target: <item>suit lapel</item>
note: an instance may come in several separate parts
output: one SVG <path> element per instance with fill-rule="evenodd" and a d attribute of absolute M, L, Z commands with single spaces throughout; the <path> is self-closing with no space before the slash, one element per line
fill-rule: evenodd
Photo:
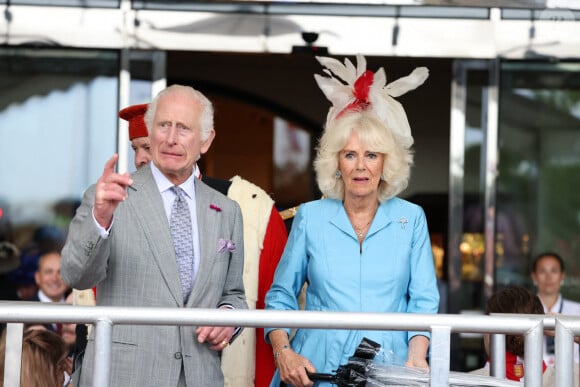
<path fill-rule="evenodd" d="M 142 227 L 145 235 L 149 243 L 148 245 L 162 275 L 166 284 L 178 305 L 183 305 L 183 299 L 172 239 L 170 234 L 168 221 L 163 204 L 160 192 L 152 175 L 149 164 L 141 168 L 132 175 L 134 182 L 133 186 L 135 190 L 128 190 L 131 200 L 126 200 L 138 220 L 138 224 Z"/>
<path fill-rule="evenodd" d="M 193 289 L 188 301 L 188 305 L 195 304 L 197 299 L 201 294 L 211 276 L 217 245 L 217 234 L 219 229 L 219 219 L 222 217 L 216 216 L 219 213 L 210 208 L 211 203 L 211 198 L 215 195 L 214 191 L 198 179 L 195 179 L 196 208 L 200 248 L 200 262 Z"/>
<path fill-rule="evenodd" d="M 330 218 L 330 222 L 339 229 L 346 234 L 354 238 L 355 239 L 352 226 L 344 208 L 341 202 L 336 200 L 330 199 L 323 199 L 326 200 L 332 200 L 332 202 L 329 201 L 328 203 L 332 203 L 333 207 L 332 210 L 334 213 Z"/>
<path fill-rule="evenodd" d="M 381 230 L 386 227 L 393 222 L 393 217 L 392 212 L 390 209 L 392 206 L 392 200 L 390 199 L 380 204 L 378 208 L 372 223 L 369 229 L 367 234 L 367 238 Z"/>

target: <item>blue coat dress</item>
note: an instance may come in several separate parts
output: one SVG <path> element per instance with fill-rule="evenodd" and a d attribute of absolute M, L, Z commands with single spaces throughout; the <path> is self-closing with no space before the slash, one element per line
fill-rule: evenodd
<path fill-rule="evenodd" d="M 274 281 L 266 297 L 266 309 L 279 310 L 298 310 L 297 296 L 307 280 L 306 310 L 319 311 L 437 313 L 439 300 L 429 235 L 425 215 L 421 207 L 399 198 L 391 198 L 380 205 L 362 245 L 362 254 L 358 240 L 341 201 L 332 199 L 322 199 L 301 205 L 296 215 L 286 247 L 275 274 Z M 309 359 L 319 372 L 332 373 L 340 364 L 346 364 L 363 338 L 367 337 L 379 343 L 392 358 L 403 363 L 407 360 L 408 341 L 415 335 L 422 334 L 429 337 L 428 332 L 373 331 L 298 329 L 291 343 L 293 350 Z M 280 387 L 280 380 L 277 371 L 270 386 Z M 266 338 L 272 329 L 265 329 Z"/>

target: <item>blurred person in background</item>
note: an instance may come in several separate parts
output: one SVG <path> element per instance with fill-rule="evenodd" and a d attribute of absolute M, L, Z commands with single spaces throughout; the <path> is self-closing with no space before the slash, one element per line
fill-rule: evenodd
<path fill-rule="evenodd" d="M 6 272 L 3 276 L 2 288 L 0 292 L 0 299 L 14 301 L 28 300 L 35 297 L 38 290 L 35 278 L 38 266 L 39 257 L 48 252 L 60 251 L 64 242 L 64 233 L 58 227 L 51 225 L 43 225 L 36 228 L 31 237 L 21 248 L 17 249 L 20 253 L 19 260 L 11 262 L 11 265 L 18 262 L 17 266 Z"/>
<path fill-rule="evenodd" d="M 14 298 L 17 298 L 17 290 L 8 281 L 6 274 L 15 270 L 20 266 L 20 251 L 16 245 L 8 241 L 0 241 L 0 300 L 6 300 Z"/>
<path fill-rule="evenodd" d="M 61 276 L 61 253 L 53 250 L 52 252 L 48 252 L 40 256 L 37 270 L 35 274 L 35 281 L 39 290 L 29 301 L 54 302 L 65 303 L 65 295 L 69 289 L 67 285 L 63 280 Z"/>
<path fill-rule="evenodd" d="M 148 130 L 144 118 L 146 112 L 149 104 L 140 104 L 127 107 L 118 112 L 118 117 L 128 122 L 129 139 L 134 153 L 134 164 L 137 169 L 147 164 L 151 159 L 151 155 L 150 150 L 151 146 L 151 142 L 148 136 Z"/>
<path fill-rule="evenodd" d="M 65 386 L 65 374 L 67 366 L 66 360 L 68 352 L 66 345 L 63 339 L 53 332 L 43 329 L 28 329 L 23 333 L 22 350 L 21 377 L 20 387 L 60 387 Z M 4 380 L 4 371 L 6 358 L 6 336 L 4 333 L 0 340 L 0 381 Z"/>
<path fill-rule="evenodd" d="M 511 286 L 494 294 L 488 301 L 486 305 L 486 314 L 531 314 L 544 315 L 544 309 L 538 297 L 523 287 L 517 286 Z M 505 341 L 506 357 L 506 379 L 521 382 L 525 382 L 524 355 L 524 347 L 525 339 L 523 335 L 506 335 Z M 554 387 L 555 383 L 555 371 L 553 366 L 548 366 L 544 360 L 542 367 L 542 387 Z M 472 371 L 473 374 L 481 375 L 490 376 L 490 365 L 488 360 L 483 368 Z M 488 356 L 490 353 L 490 334 L 484 334 L 484 346 Z M 574 367 L 574 386 L 578 387 L 578 367 Z"/>
<path fill-rule="evenodd" d="M 61 277 L 61 253 L 54 251 L 45 253 L 40 256 L 37 270 L 35 274 L 35 279 L 38 290 L 32 297 L 25 301 L 29 301 L 51 303 L 64 303 L 67 291 L 70 289 Z M 48 329 L 60 334 L 62 333 L 62 324 L 52 323 L 44 324 Z"/>
<path fill-rule="evenodd" d="M 36 253 L 31 255 L 21 255 L 19 259 L 20 260 L 18 268 L 10 272 L 6 273 L 4 277 L 6 282 L 2 294 L 2 299 L 10 301 L 22 301 L 34 297 L 38 290 L 35 279 L 35 274 L 37 270 L 39 257 Z"/>
<path fill-rule="evenodd" d="M 566 276 L 564 262 L 560 255 L 554 252 L 543 252 L 534 259 L 532 267 L 531 276 L 534 285 L 537 289 L 537 294 L 543 306 L 544 312 L 551 315 L 580 315 L 580 303 L 569 300 L 564 298 L 561 293 L 561 287 L 563 284 Z M 555 348 L 554 337 L 546 335 L 544 349 L 544 361 L 552 367 L 555 363 Z M 577 365 L 580 361 L 580 346 L 574 343 L 574 359 Z"/>

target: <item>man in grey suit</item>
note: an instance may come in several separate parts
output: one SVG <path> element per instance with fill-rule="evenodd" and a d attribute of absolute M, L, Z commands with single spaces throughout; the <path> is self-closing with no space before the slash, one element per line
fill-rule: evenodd
<path fill-rule="evenodd" d="M 237 203 L 207 186 L 193 175 L 197 160 L 208 150 L 215 135 L 211 102 L 202 94 L 190 87 L 173 85 L 161 92 L 152 102 L 145 118 L 150 133 L 152 162 L 130 175 L 115 173 L 114 169 L 118 156 L 114 155 L 105 165 L 103 175 L 86 192 L 69 229 L 68 239 L 62 253 L 62 276 L 69 285 L 78 289 L 97 287 L 97 305 L 159 307 L 247 309 L 242 279 L 243 259 L 243 236 L 241 212 Z M 223 376 L 220 367 L 220 353 L 238 333 L 235 327 L 145 326 L 114 326 L 111 378 L 111 386 L 223 386 Z M 193 252 L 189 284 L 180 275 L 181 269 L 176 261 L 177 252 L 170 229 L 172 207 L 176 200 L 186 200 L 191 217 Z M 84 357 L 80 386 L 90 386 L 94 356 L 94 344 L 91 337 Z M 184 192 L 180 195 L 173 192 L 176 186 Z"/>

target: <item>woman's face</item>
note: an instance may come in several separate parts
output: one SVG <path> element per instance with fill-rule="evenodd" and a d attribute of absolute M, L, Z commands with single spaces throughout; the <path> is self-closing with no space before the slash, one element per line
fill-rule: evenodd
<path fill-rule="evenodd" d="M 378 196 L 378 188 L 381 178 L 385 155 L 363 147 L 356 132 L 353 132 L 342 150 L 339 154 L 339 160 L 338 167 L 342 175 L 342 179 L 345 186 L 345 198 L 360 198 Z"/>
<path fill-rule="evenodd" d="M 559 262 L 556 258 L 550 256 L 546 256 L 537 261 L 536 270 L 532 274 L 532 278 L 538 289 L 538 293 L 541 295 L 555 295 L 559 293 L 562 281 L 564 280 L 565 274 L 561 269 Z"/>

